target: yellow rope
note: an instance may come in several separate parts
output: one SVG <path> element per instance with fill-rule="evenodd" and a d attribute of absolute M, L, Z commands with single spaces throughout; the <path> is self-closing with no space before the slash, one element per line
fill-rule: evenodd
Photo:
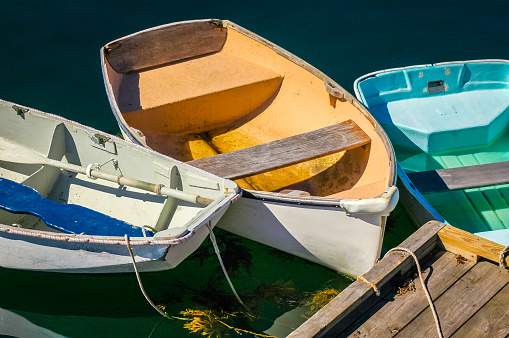
<path fill-rule="evenodd" d="M 258 337 L 271 338 L 278 338 L 276 337 L 271 335 L 267 335 L 261 334 L 256 333 L 231 326 L 218 319 L 218 322 L 222 324 L 228 328 L 233 330 L 238 333 L 242 334 L 243 333 L 250 333 L 248 334 L 254 335 Z"/>
<path fill-rule="evenodd" d="M 371 286 L 374 290 L 377 296 L 380 296 L 380 293 L 375 284 L 374 284 L 370 282 L 362 276 L 358 276 L 357 279 L 362 281 L 366 283 Z"/>

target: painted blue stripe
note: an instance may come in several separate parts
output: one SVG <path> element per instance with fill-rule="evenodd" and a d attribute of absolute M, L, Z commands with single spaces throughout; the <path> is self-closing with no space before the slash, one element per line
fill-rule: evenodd
<path fill-rule="evenodd" d="M 35 189 L 4 178 L 0 178 L 0 208 L 9 212 L 17 214 L 29 214 L 38 217 L 44 221 L 47 226 L 68 234 L 83 234 L 101 236 L 123 236 L 126 234 L 131 237 L 143 237 L 143 232 L 140 228 L 79 205 L 69 204 L 61 204 L 42 197 Z M 146 235 L 151 235 L 148 231 Z"/>

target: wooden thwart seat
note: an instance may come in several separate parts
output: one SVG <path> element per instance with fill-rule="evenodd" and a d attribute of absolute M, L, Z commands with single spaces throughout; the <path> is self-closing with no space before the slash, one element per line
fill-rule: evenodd
<path fill-rule="evenodd" d="M 283 76 L 269 69 L 224 53 L 219 53 L 191 60 L 175 64 L 164 66 L 124 76 L 118 99 L 118 103 L 124 118 L 129 125 L 146 132 L 165 134 L 174 134 L 201 133 L 213 128 L 221 127 L 244 116 L 264 103 L 277 92 L 283 82 Z"/>
<path fill-rule="evenodd" d="M 509 161 L 477 165 L 456 168 L 442 169 L 411 173 L 407 174 L 411 181 L 420 192 L 435 192 L 447 190 L 454 190 L 478 187 L 509 183 Z"/>
<path fill-rule="evenodd" d="M 370 137 L 351 120 L 347 121 L 302 134 L 247 148 L 187 162 L 191 165 L 225 178 L 234 180 L 274 170 L 294 164 L 365 145 L 371 142 Z"/>

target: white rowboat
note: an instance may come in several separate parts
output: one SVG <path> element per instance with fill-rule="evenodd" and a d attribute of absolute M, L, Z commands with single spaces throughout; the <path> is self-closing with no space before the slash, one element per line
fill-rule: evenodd
<path fill-rule="evenodd" d="M 386 218 L 398 200 L 393 150 L 387 136 L 365 108 L 351 95 L 320 71 L 274 44 L 231 22 L 219 20 L 199 20 L 175 23 L 146 30 L 108 43 L 101 51 L 103 76 L 111 107 L 125 138 L 225 178 L 234 179 L 244 190 L 243 197 L 233 206 L 217 226 L 234 233 L 353 276 L 361 275 L 372 267 L 380 255 Z"/>
<path fill-rule="evenodd" d="M 236 184 L 116 137 L 59 117 L 0 100 L 0 266 L 15 269 L 60 272 L 99 273 L 133 272 L 132 260 L 127 245 L 129 243 L 140 271 L 155 271 L 173 268 L 197 249 L 227 209 L 239 196 L 240 190 Z"/>

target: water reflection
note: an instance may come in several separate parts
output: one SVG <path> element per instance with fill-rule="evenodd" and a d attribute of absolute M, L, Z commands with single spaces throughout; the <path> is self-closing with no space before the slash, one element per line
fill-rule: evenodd
<path fill-rule="evenodd" d="M 319 301 L 348 286 L 352 280 L 331 270 L 220 230 L 215 228 L 216 237 L 225 266 L 236 290 L 249 311 L 237 301 L 224 276 L 210 241 L 205 241 L 199 249 L 175 269 L 162 272 L 140 274 L 143 285 L 150 298 L 170 316 L 181 319 L 164 319 L 147 303 L 140 290 L 134 274 L 71 275 L 21 271 L 0 269 L 0 284 L 3 288 L 0 307 L 22 317 L 21 327 L 41 327 L 56 335 L 77 337 L 104 336 L 118 336 L 185 337 L 207 333 L 218 333 L 225 337 L 234 336 L 246 331 L 262 335 L 285 336 L 303 322 L 316 310 Z M 2 320 L 2 325 L 9 329 L 11 320 Z M 191 333 L 190 329 L 195 329 L 196 333 Z"/>

